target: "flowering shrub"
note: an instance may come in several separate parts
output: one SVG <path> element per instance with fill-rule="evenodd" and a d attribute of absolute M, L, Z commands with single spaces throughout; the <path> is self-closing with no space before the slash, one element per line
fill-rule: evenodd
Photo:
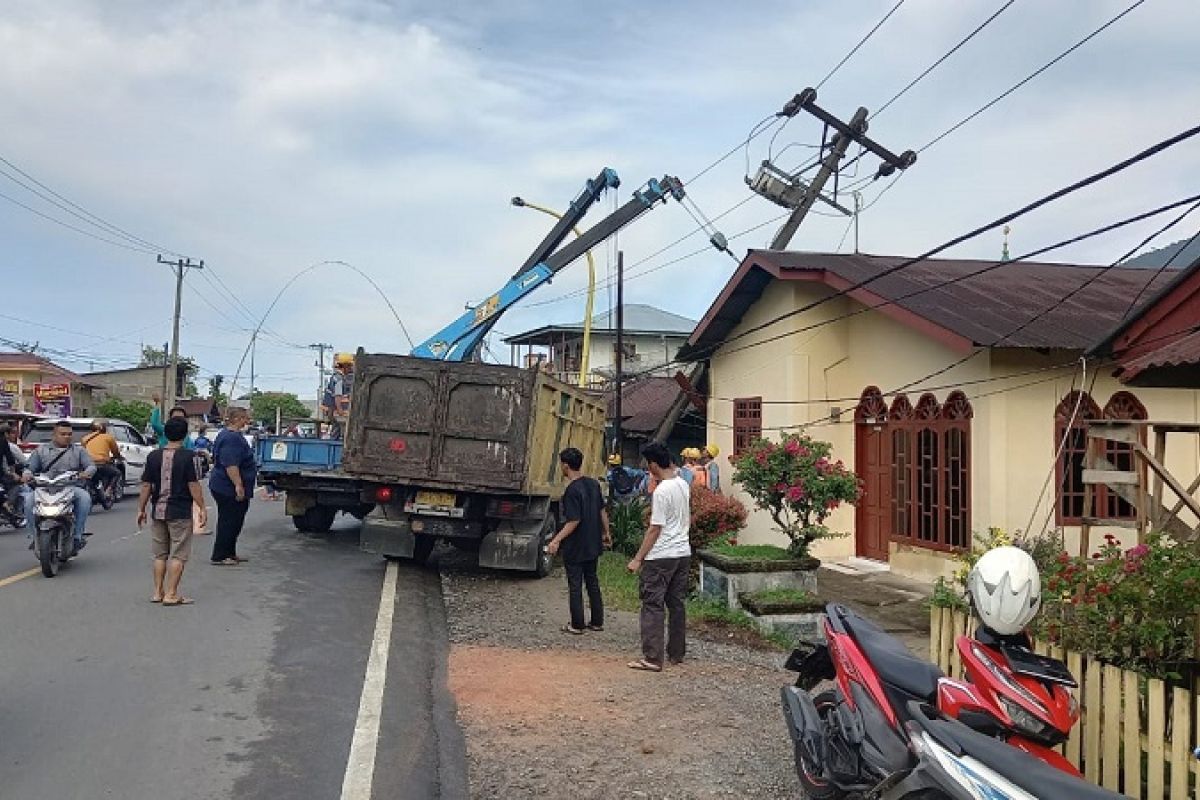
<path fill-rule="evenodd" d="M 1152 675 L 1169 676 L 1175 674 L 1180 662 L 1193 660 L 1195 653 L 1195 626 L 1200 607 L 1200 555 L 1190 546 L 1178 544 L 1163 534 L 1150 534 L 1143 543 L 1123 551 L 1119 540 L 1108 534 L 1103 545 L 1087 560 L 1061 553 L 1042 573 L 1044 610 L 1035 624 L 1038 637 L 1095 656 L 1111 664 L 1134 668 Z"/>
<path fill-rule="evenodd" d="M 690 529 L 690 539 L 693 550 L 704 548 L 719 542 L 736 544 L 736 535 L 746 524 L 748 511 L 744 504 L 734 497 L 718 494 L 705 487 L 693 485 L 691 489 L 690 512 L 691 516 Z"/>
<path fill-rule="evenodd" d="M 1159 677 L 1177 677 L 1184 663 L 1195 658 L 1195 625 L 1200 612 L 1200 553 L 1161 534 L 1148 535 L 1144 543 L 1124 551 L 1116 537 L 1107 534 L 1104 544 L 1086 560 L 1064 553 L 1058 536 L 1012 537 L 992 528 L 986 536 L 976 536 L 976 548 L 957 557 L 961 565 L 950 582 L 939 579 L 931 599 L 932 605 L 967 610 L 966 579 L 972 566 L 984 552 L 994 547 L 1011 544 L 1030 552 L 1039 568 L 1042 584 L 1042 609 L 1029 626 L 1033 637 L 1116 665 Z"/>
<path fill-rule="evenodd" d="M 802 434 L 785 434 L 777 444 L 760 438 L 739 456 L 730 458 L 734 468 L 733 478 L 753 499 L 756 506 L 769 514 L 777 528 L 791 540 L 789 551 L 798 558 L 808 557 L 811 542 L 834 535 L 822 523 L 843 502 L 856 503 L 862 494 L 859 479 L 840 462 L 830 460 L 831 445 Z"/>

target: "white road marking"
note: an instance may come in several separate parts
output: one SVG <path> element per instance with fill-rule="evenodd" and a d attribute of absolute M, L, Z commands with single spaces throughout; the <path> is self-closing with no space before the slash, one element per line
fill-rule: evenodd
<path fill-rule="evenodd" d="M 341 793 L 341 800 L 371 800 L 374 769 L 377 751 L 395 602 L 398 568 L 395 561 L 389 561 L 386 569 L 371 649 L 364 679 L 359 708 Z"/>

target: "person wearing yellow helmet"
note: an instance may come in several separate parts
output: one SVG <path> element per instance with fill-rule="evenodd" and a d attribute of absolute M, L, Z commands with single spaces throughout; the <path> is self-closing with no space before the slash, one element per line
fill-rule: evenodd
<path fill-rule="evenodd" d="M 708 488 L 715 493 L 720 493 L 720 473 L 719 466 L 715 459 L 720 454 L 720 450 L 718 446 L 714 444 L 708 444 L 701 453 L 700 463 L 707 475 L 708 484 Z"/>
<path fill-rule="evenodd" d="M 344 433 L 344 427 L 350 410 L 350 398 L 353 386 L 353 376 L 354 358 L 352 354 L 339 351 L 334 357 L 334 371 L 327 382 L 321 405 L 322 417 L 331 422 L 330 439 L 341 439 Z"/>
<path fill-rule="evenodd" d="M 617 503 L 624 504 L 629 502 L 639 495 L 647 479 L 646 473 L 638 469 L 623 466 L 621 454 L 613 453 L 608 457 L 607 462 L 609 467 L 606 477 L 612 500 Z"/>
<path fill-rule="evenodd" d="M 707 471 L 700 465 L 701 453 L 700 448 L 686 448 L 682 454 L 684 462 L 684 468 L 692 477 L 690 482 L 693 487 L 698 486 L 708 488 L 708 476 Z"/>

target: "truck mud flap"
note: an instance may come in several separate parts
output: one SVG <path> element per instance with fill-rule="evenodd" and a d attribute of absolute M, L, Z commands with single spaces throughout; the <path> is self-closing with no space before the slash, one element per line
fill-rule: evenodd
<path fill-rule="evenodd" d="M 360 550 L 388 557 L 413 558 L 415 549 L 415 535 L 412 533 L 408 519 L 394 520 L 384 519 L 380 513 L 371 513 L 363 522 L 360 535 Z"/>
<path fill-rule="evenodd" d="M 311 492 L 289 490 L 286 495 L 285 510 L 286 514 L 292 516 L 298 516 L 303 514 L 317 504 L 316 494 Z"/>
<path fill-rule="evenodd" d="M 541 521 L 533 521 L 505 526 L 483 537 L 479 554 L 479 565 L 483 567 L 514 570 L 532 571 L 536 570 L 543 546 L 542 535 L 545 524 Z"/>

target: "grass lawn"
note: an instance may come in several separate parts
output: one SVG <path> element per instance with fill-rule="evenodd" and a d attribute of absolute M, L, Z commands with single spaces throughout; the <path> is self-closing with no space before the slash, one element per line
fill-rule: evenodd
<path fill-rule="evenodd" d="M 727 557 L 752 560 L 790 560 L 794 557 L 786 549 L 772 545 L 733 545 L 723 544 L 709 548 L 714 552 Z"/>
<path fill-rule="evenodd" d="M 758 602 L 766 604 L 804 604 L 817 602 L 817 597 L 804 590 L 792 588 L 774 588 L 754 592 L 750 595 Z"/>
<path fill-rule="evenodd" d="M 740 611 L 732 610 L 719 602 L 694 598 L 687 601 L 687 614 L 689 627 L 703 633 L 708 633 L 719 639 L 732 638 L 743 644 L 760 649 L 772 649 L 789 650 L 795 643 L 786 637 L 762 635 L 749 616 Z M 628 572 L 626 566 L 630 557 L 610 551 L 602 554 L 598 567 L 598 574 L 605 603 L 620 610 L 637 612 L 640 607 L 638 576 Z"/>

